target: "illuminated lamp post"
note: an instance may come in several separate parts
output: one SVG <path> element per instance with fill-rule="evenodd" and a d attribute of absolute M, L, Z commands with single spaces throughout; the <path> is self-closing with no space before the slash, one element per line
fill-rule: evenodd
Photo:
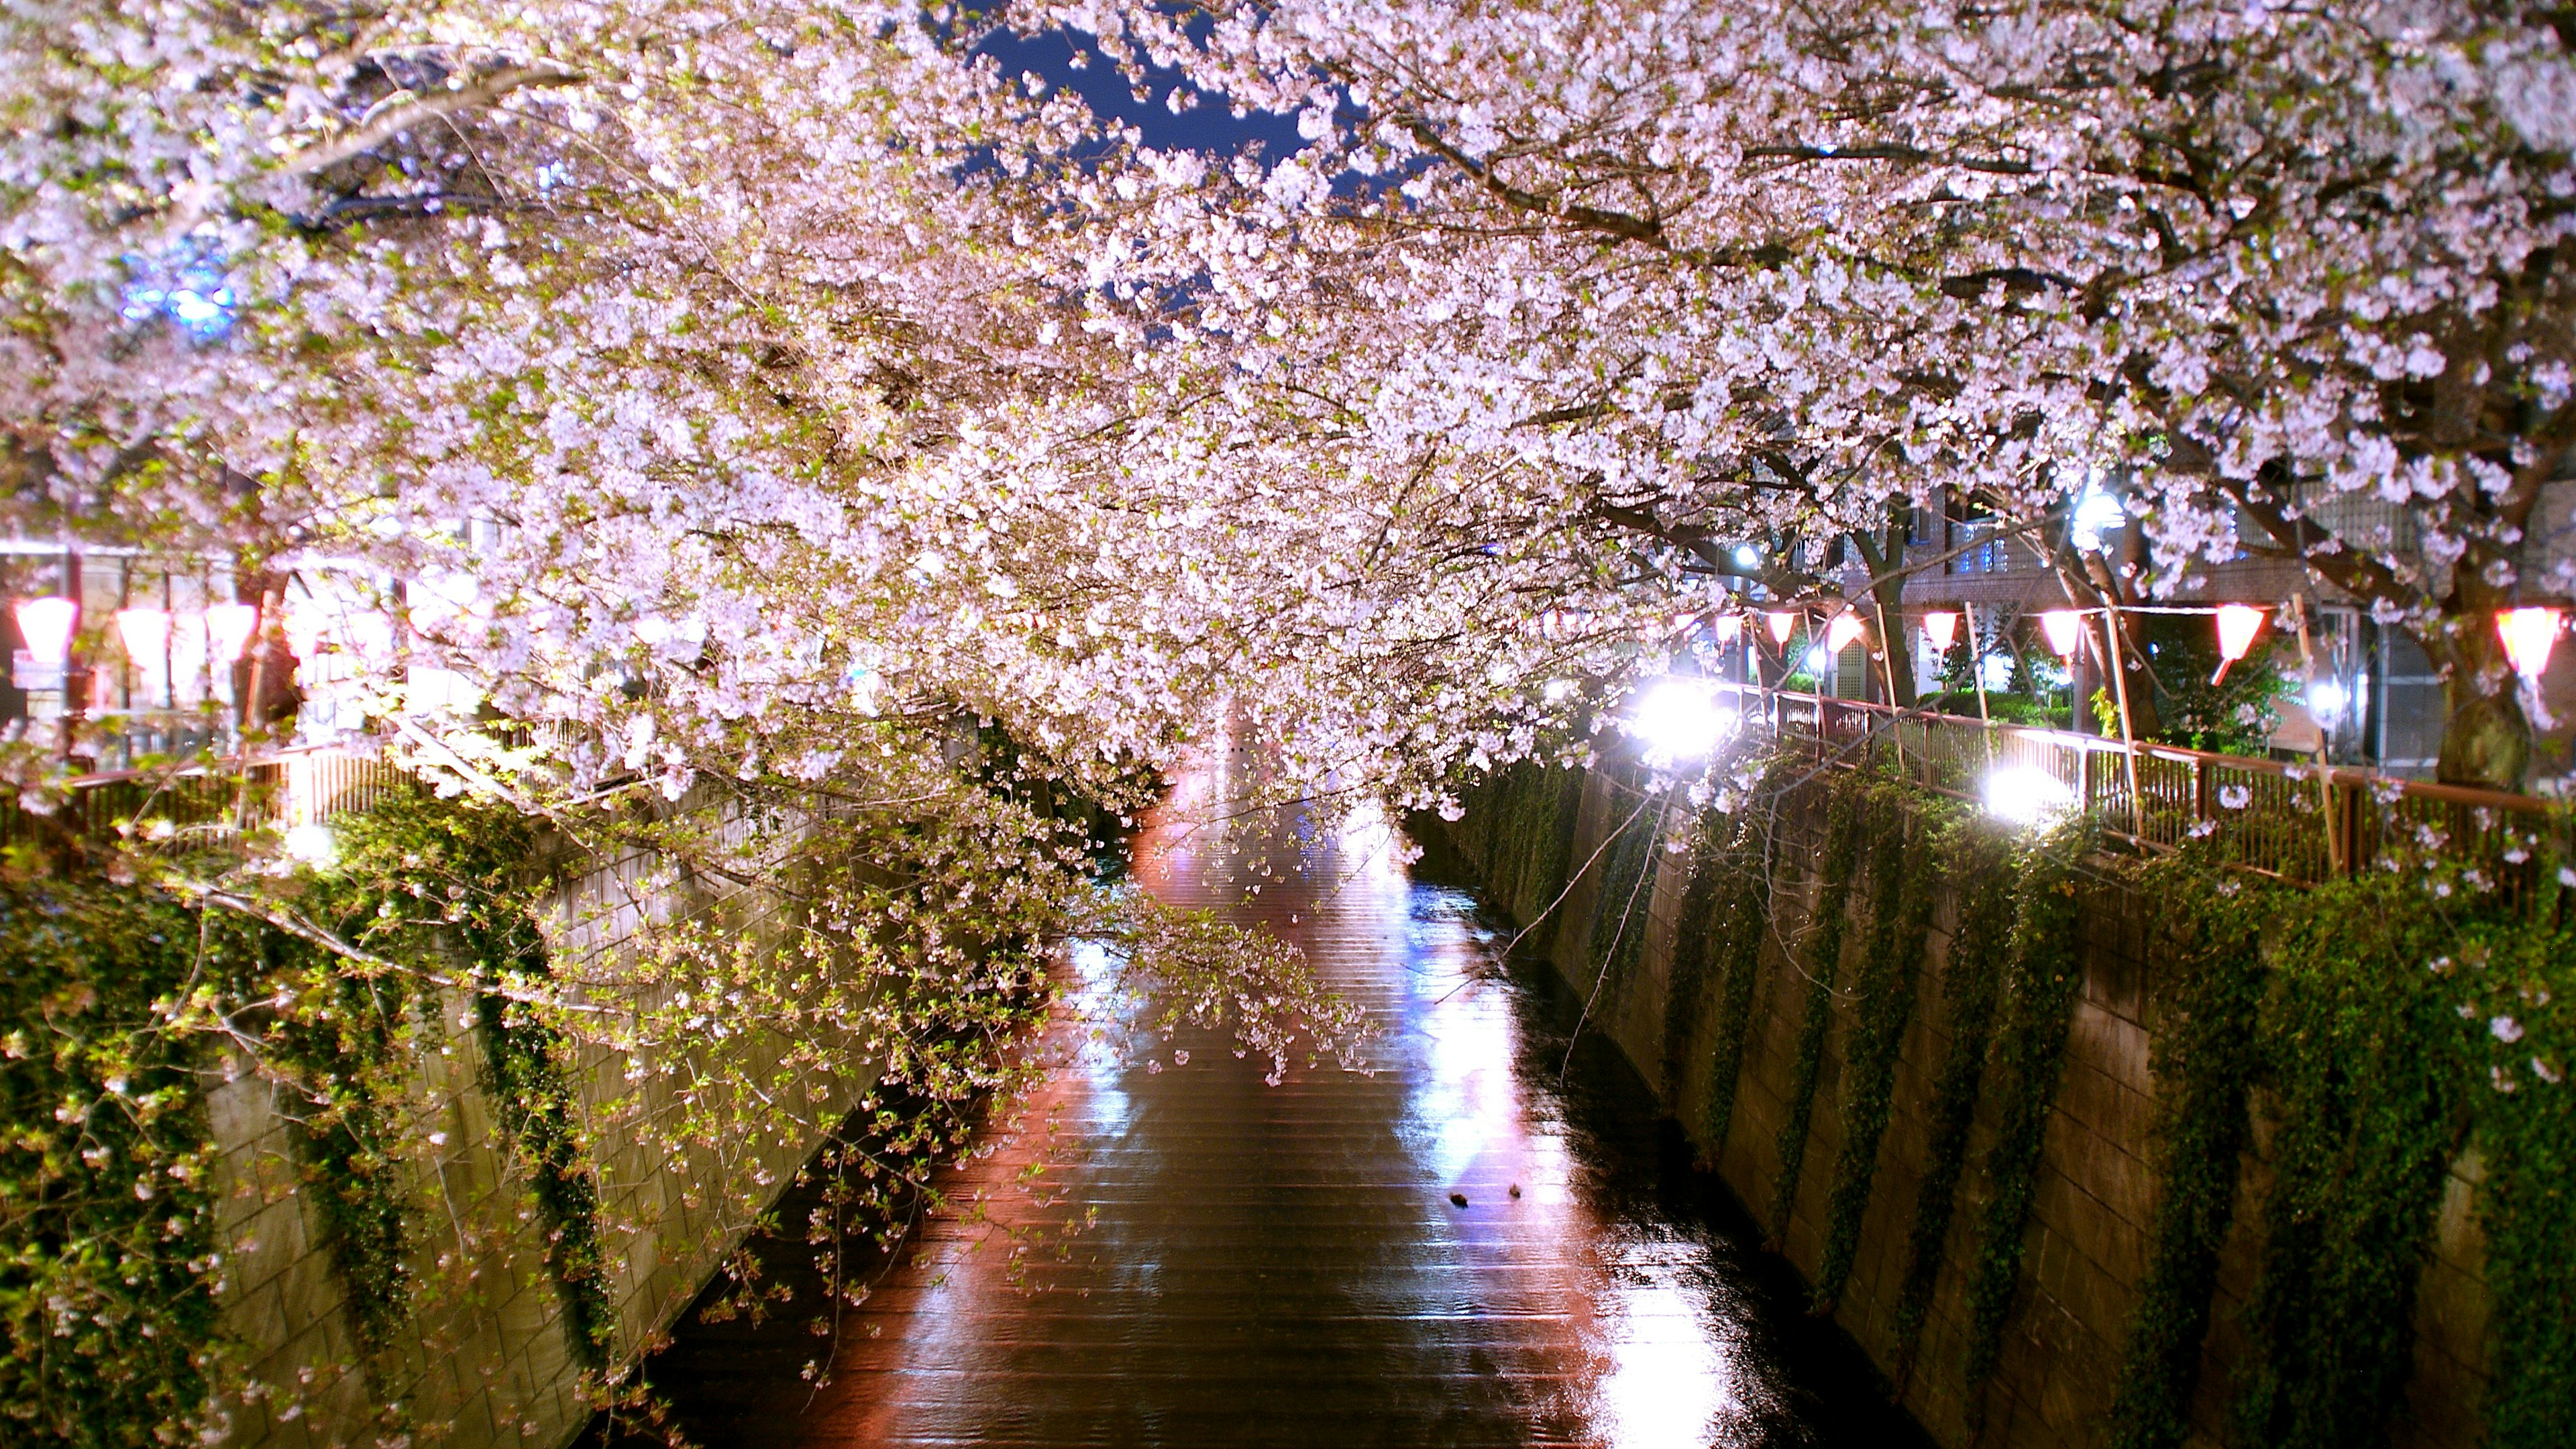
<path fill-rule="evenodd" d="M 1796 626 L 1798 615 L 1792 611 L 1775 611 L 1765 612 L 1766 626 L 1777 647 L 1784 649 Z"/>
<path fill-rule="evenodd" d="M 2071 664 L 2081 646 L 2083 635 L 2082 615 L 2078 610 L 2047 610 L 2039 616 L 2043 634 L 2053 653 Z"/>
<path fill-rule="evenodd" d="M 1955 643 L 1960 616 L 1954 611 L 1931 611 L 1924 615 L 1921 622 L 1926 639 L 1938 655 L 1946 656 Z"/>
<path fill-rule="evenodd" d="M 2222 681 L 2229 667 L 2247 655 L 2264 622 L 2265 612 L 2261 608 L 2242 604 L 2224 604 L 2216 609 L 2216 625 L 2222 661 L 2210 680 L 2213 686 Z"/>

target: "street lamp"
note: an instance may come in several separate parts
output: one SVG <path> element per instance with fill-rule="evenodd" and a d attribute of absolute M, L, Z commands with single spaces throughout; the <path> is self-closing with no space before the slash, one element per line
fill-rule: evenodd
<path fill-rule="evenodd" d="M 1713 691 L 1705 681 L 1682 678 L 1663 678 L 1646 691 L 1628 723 L 1629 730 L 1646 744 L 1646 762 L 1659 767 L 1705 757 L 1734 729 L 1739 719 L 1734 712 L 1716 707 Z"/>
<path fill-rule="evenodd" d="M 1796 626 L 1798 615 L 1792 611 L 1766 611 L 1765 620 L 1768 630 L 1777 647 L 1785 647 Z"/>
<path fill-rule="evenodd" d="M 1927 640 L 1938 654 L 1945 656 L 1954 645 L 1960 616 L 1954 611 L 1930 611 L 1923 616 L 1922 625 Z"/>

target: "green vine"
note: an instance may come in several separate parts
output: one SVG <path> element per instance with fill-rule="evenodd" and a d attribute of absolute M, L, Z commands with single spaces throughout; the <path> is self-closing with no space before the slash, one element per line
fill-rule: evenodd
<path fill-rule="evenodd" d="M 1610 850 L 1594 912 L 1588 957 L 1598 980 L 1624 982 L 1642 953 L 1661 819 L 1654 801 L 1642 801 Z M 1634 796 L 1635 789 L 1619 792 Z"/>
<path fill-rule="evenodd" d="M 1768 852 L 1771 838 L 1766 816 L 1748 807 L 1738 813 L 1734 836 L 1710 873 L 1717 883 L 1707 929 L 1720 947 L 1708 970 L 1718 979 L 1709 1082 L 1703 1116 L 1711 1160 L 1722 1151 L 1729 1134 L 1761 962 L 1761 947 L 1771 928 Z"/>
<path fill-rule="evenodd" d="M 2478 1203 L 2485 1238 L 2492 1352 L 2490 1385 L 2485 1405 L 2489 1443 L 2499 1449 L 2538 1449 L 2576 1443 L 2576 1316 L 2576 1086 L 2567 1079 L 2576 1049 L 2576 932 L 2566 920 L 2569 891 L 2544 891 L 2529 916 L 2490 916 L 2468 935 L 2457 955 L 2482 989 L 2464 1004 L 2485 1021 L 2483 1060 L 2472 1057 L 2470 1087 L 2486 1169 Z"/>
<path fill-rule="evenodd" d="M 2263 1446 L 2341 1446 L 2380 1437 L 2410 1367 L 2413 1298 L 2450 1160 L 2462 1141 L 2472 1040 L 2446 976 L 2463 970 L 2440 915 L 2421 909 L 2419 887 L 2396 876 L 2371 874 L 2309 894 L 2300 910 L 2268 893 L 2266 904 L 2289 918 L 2274 970 L 2276 996 L 2259 1037 L 2280 1123 L 2271 1143 L 2275 1183 L 2263 1206 L 2263 1251 L 2244 1321 L 2255 1348 L 2240 1384 L 2237 1416 L 2245 1440 Z"/>
<path fill-rule="evenodd" d="M 389 1347 L 413 1314 L 408 1197 L 387 1102 L 400 1099 L 394 1077 L 408 1065 L 402 1049 L 404 1006 L 400 981 L 390 977 L 329 976 L 320 989 L 292 1000 L 273 1035 L 276 1061 L 290 1070 L 311 1111 L 294 1123 L 294 1136 L 332 1258 L 345 1284 L 352 1327 L 362 1354 L 371 1357 Z"/>
<path fill-rule="evenodd" d="M 2257 940 L 2258 921 L 2242 893 L 2221 895 L 2184 863 L 2173 862 L 2147 870 L 2140 887 L 2172 909 L 2159 957 L 2172 963 L 2173 986 L 2154 1023 L 2151 1064 L 2156 1086 L 2161 1194 L 2150 1228 L 2150 1265 L 2129 1320 L 2129 1336 L 2110 1416 L 2113 1449 L 2174 1449 L 2185 1441 L 2223 1245 L 2234 1223 L 2242 1156 L 2251 1136 L 2247 1094 L 2258 1069 L 2256 1022 L 2266 983 Z"/>
<path fill-rule="evenodd" d="M 2059 831 L 2028 848 L 2020 868 L 2012 934 L 1998 1001 L 2000 1033 L 1996 1061 L 2000 1117 L 1984 1171 L 1991 1190 L 1969 1278 L 1966 1377 L 1971 1387 L 1985 1382 L 1997 1367 L 2005 1328 L 2018 1301 L 2021 1268 L 2045 1130 L 2057 1094 L 2071 1013 L 2081 978 L 2075 862 L 2085 843 L 2079 830 Z"/>
<path fill-rule="evenodd" d="M 1826 1033 L 1831 1021 L 1834 990 L 1846 928 L 1846 909 L 1853 878 L 1862 819 L 1861 802 L 1855 792 L 1833 791 L 1818 870 L 1818 894 L 1810 919 L 1805 968 L 1809 983 L 1787 1098 L 1788 1113 L 1777 1139 L 1782 1164 L 1775 1188 L 1771 1233 L 1775 1244 L 1786 1237 L 1801 1177 Z"/>
<path fill-rule="evenodd" d="M 1910 1364 L 1930 1307 L 1956 1207 L 1974 1112 L 1986 1066 L 2018 892 L 2015 856 L 2004 839 L 1984 830 L 1960 829 L 1937 842 L 1942 874 L 1953 883 L 1958 918 L 1945 955 L 1941 986 L 1951 1037 L 1935 1080 L 1924 1171 L 1907 1240 L 1906 1266 L 1894 1317 L 1898 1360 Z"/>
<path fill-rule="evenodd" d="M 8 880 L 0 889 L 0 1088 L 9 1131 L 0 1140 L 0 1438 L 14 1444 L 126 1449 L 196 1440 L 218 1419 L 219 1328 L 214 1153 L 202 1092 L 205 1063 L 170 1020 L 191 979 L 222 982 L 243 970 L 253 934 L 232 921 L 205 917 L 160 893 L 89 882 Z"/>
<path fill-rule="evenodd" d="M 1891 1116 L 1893 1084 L 1906 1029 L 1912 1017 L 1921 964 L 1926 951 L 1934 896 L 1936 854 L 1930 838 L 1951 828 L 1946 812 L 1936 821 L 1929 806 L 1910 806 L 1909 793 L 1893 785 L 1872 786 L 1872 887 L 1867 950 L 1856 986 L 1855 1019 L 1841 1109 L 1844 1131 L 1828 1200 L 1825 1239 L 1812 1295 L 1817 1312 L 1829 1312 L 1852 1271 L 1884 1134 Z"/>

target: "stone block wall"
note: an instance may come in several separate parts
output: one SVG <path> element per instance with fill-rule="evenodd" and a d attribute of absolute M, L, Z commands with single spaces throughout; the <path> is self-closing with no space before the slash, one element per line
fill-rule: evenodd
<path fill-rule="evenodd" d="M 413 1269 L 429 1311 L 382 1357 L 358 1368 L 348 1296 L 308 1192 L 300 1192 L 288 1099 L 237 1059 L 208 1099 L 222 1156 L 225 1326 L 251 1352 L 250 1378 L 274 1390 L 265 1400 L 234 1412 L 230 1443 L 238 1449 L 301 1449 L 402 1442 L 465 1449 L 559 1449 L 592 1418 L 561 1295 L 545 1263 L 545 1233 L 480 1080 L 484 1051 L 461 993 L 440 1000 L 438 1035 L 425 1041 L 415 1099 L 435 1119 L 420 1126 L 439 1153 L 411 1182 Z M 750 1224 L 725 1208 L 727 1183 L 764 1202 L 781 1192 L 820 1141 L 751 1141 L 667 1159 L 639 1144 L 638 1134 L 609 1132 L 594 1168 L 619 1356 L 651 1341 L 692 1301 Z M 553 943 L 560 960 L 616 955 L 649 920 L 675 912 L 716 913 L 729 928 L 757 936 L 777 930 L 779 901 L 763 894 L 699 891 L 650 854 L 630 853 L 572 878 L 556 898 Z M 623 1087 L 623 1058 L 593 1054 L 574 1087 L 594 1113 Z M 837 1119 L 865 1084 L 836 1083 L 814 1109 L 817 1121 Z M 640 1106 L 647 1115 L 683 1111 L 675 1095 L 648 1091 Z"/>
<path fill-rule="evenodd" d="M 1939 986 L 1960 904 L 1950 888 L 1939 892 L 1912 1015 L 1905 1032 L 1854 1268 L 1831 1312 L 1887 1377 L 1886 1387 L 1943 1446 L 2093 1447 L 2104 1444 L 2130 1316 L 2148 1267 L 2150 1227 L 2159 1192 L 2151 1143 L 2156 1107 L 2150 1060 L 2161 973 L 2149 945 L 2152 902 L 2105 878 L 2084 888 L 2081 984 L 2043 1150 L 2017 1300 L 1996 1375 L 1979 1389 L 1965 1383 L 1967 1272 L 1991 1186 L 1980 1171 L 1997 1129 L 1993 1093 L 1981 1093 L 1930 1314 L 1911 1361 L 1901 1358 L 1894 1317 L 1928 1152 L 1934 1080 L 1953 1036 Z M 1793 956 L 1810 928 L 1824 824 L 1820 808 L 1793 818 L 1729 1121 L 1712 1123 L 1715 982 L 1673 983 L 1677 920 L 1689 877 L 1688 856 L 1659 850 L 1651 867 L 1643 951 L 1606 981 L 1596 948 L 1608 834 L 1636 812 L 1639 797 L 1612 769 L 1585 778 L 1567 859 L 1594 865 L 1560 904 L 1549 958 L 1572 985 L 1595 1000 L 1589 1021 L 1616 1041 L 1791 1264 L 1812 1282 L 1821 1257 L 1833 1165 L 1842 1147 L 1845 1057 L 1854 1031 L 1851 986 L 1867 932 L 1850 930 L 1821 1063 L 1798 1192 L 1785 1217 L 1774 1211 L 1806 976 Z M 2475 1445 L 2484 1383 L 2486 1295 L 2473 1204 L 2479 1170 L 2473 1154 L 2455 1164 L 2416 1304 L 2416 1371 L 2391 1441 L 2403 1449 Z M 2252 1290 L 2259 1245 L 2267 1106 L 2257 1098 L 2255 1151 L 2250 1154 L 2222 1267 L 2194 1415 L 2194 1444 L 2228 1443 L 2228 1364 L 2242 1360 L 2245 1336 L 2232 1318 Z M 1495 849 L 1516 837 L 1499 822 L 1479 818 L 1511 792 L 1483 791 L 1450 839 L 1476 871 L 1511 870 Z M 1648 806 L 1668 834 L 1687 823 L 1679 805 Z"/>

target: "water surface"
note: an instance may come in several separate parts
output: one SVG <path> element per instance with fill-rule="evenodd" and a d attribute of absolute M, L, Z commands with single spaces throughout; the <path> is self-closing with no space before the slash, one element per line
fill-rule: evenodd
<path fill-rule="evenodd" d="M 1537 967 L 1503 965 L 1496 932 L 1467 893 L 1413 879 L 1389 830 L 1365 821 L 1328 837 L 1294 816 L 1233 840 L 1206 826 L 1240 754 L 1186 780 L 1134 844 L 1134 879 L 1165 901 L 1209 908 L 1292 941 L 1377 1025 L 1367 1073 L 1297 1066 L 1277 1085 L 1215 1038 L 1191 1037 L 1123 1057 L 1064 1034 L 1062 1068 L 1000 1149 L 962 1168 L 949 1189 L 989 1219 L 932 1221 L 884 1267 L 867 1305 L 845 1319 L 829 1385 L 815 1390 L 794 1377 L 813 1345 L 797 1328 L 686 1327 L 652 1371 L 705 1445 L 849 1446 L 1592 1445 L 1596 1447 L 1924 1443 L 1846 1341 L 1795 1311 L 1794 1284 L 1750 1247 L 1751 1227 L 1688 1154 L 1641 1084 L 1596 1032 L 1567 1047 L 1577 1003 Z M 1036 1164 L 1040 1191 L 1018 1185 Z"/>

